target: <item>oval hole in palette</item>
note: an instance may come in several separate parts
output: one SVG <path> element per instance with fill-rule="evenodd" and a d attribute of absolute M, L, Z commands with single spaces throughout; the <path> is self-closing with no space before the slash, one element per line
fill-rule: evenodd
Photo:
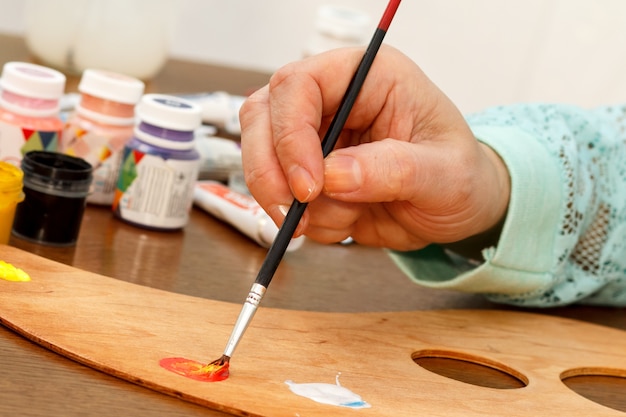
<path fill-rule="evenodd" d="M 515 389 L 522 388 L 528 385 L 528 378 L 521 373 L 501 363 L 485 358 L 452 351 L 436 350 L 422 350 L 412 354 L 413 361 L 422 368 L 439 375 L 462 382 L 478 386 L 499 389 Z"/>
<path fill-rule="evenodd" d="M 594 402 L 619 411 L 626 412 L 626 370 L 598 368 L 580 368 L 567 371 L 561 374 L 561 380 L 566 386 L 579 395 Z M 604 391 L 602 396 L 597 395 L 597 386 L 601 384 Z M 607 387 L 611 387 L 609 392 L 607 392 Z M 611 383 L 606 385 L 607 381 Z"/>

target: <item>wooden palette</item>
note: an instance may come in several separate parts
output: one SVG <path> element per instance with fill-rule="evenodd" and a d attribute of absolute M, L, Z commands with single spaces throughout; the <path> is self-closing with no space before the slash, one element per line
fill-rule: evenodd
<path fill-rule="evenodd" d="M 597 404 L 578 395 L 565 386 L 561 380 L 563 376 L 589 373 L 626 377 L 626 332 L 572 320 L 535 314 L 497 311 L 428 311 L 377 313 L 322 313 L 280 310 L 261 307 L 231 361 L 231 377 L 225 381 L 212 383 L 194 381 L 162 369 L 158 364 L 162 358 L 178 356 L 208 362 L 220 356 L 242 305 L 190 297 L 136 285 L 76 269 L 6 246 L 0 246 L 0 259 L 26 270 L 33 280 L 29 282 L 0 281 L 0 322 L 43 346 L 74 360 L 131 382 L 208 407 L 243 416 L 395 416 L 535 416 L 539 415 L 598 416 L 625 416 L 622 412 Z M 527 383 L 524 388 L 503 390 L 475 386 L 437 375 L 417 365 L 412 358 L 420 355 L 449 357 L 487 365 L 504 371 Z M 373 407 L 360 410 L 321 404 L 290 392 L 285 380 L 334 384 L 338 372 L 342 386 L 358 394 Z"/>

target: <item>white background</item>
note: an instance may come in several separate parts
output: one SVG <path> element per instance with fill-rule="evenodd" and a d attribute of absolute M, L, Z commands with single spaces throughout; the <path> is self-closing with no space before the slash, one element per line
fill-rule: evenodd
<path fill-rule="evenodd" d="M 487 106 L 520 101 L 553 101 L 568 102 L 585 106 L 626 101 L 626 0 L 403 0 L 385 41 L 399 48 L 416 61 L 437 84 L 466 112 L 476 111 Z M 271 72 L 285 63 L 300 58 L 312 32 L 316 8 L 333 0 L 177 0 L 178 14 L 171 38 L 170 56 L 174 57 L 260 70 Z M 24 34 L 24 0 L 0 0 L 0 33 Z M 334 0 L 338 4 L 360 9 L 370 14 L 373 22 L 372 31 L 386 5 L 386 0 Z"/>

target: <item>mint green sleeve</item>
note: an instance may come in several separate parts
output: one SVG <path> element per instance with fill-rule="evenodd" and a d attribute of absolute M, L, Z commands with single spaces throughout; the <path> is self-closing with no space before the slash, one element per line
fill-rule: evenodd
<path fill-rule="evenodd" d="M 578 303 L 626 306 L 626 108 L 617 106 L 586 110 L 571 106 L 535 104 L 497 107 L 467 118 L 476 138 L 496 151 L 507 165 L 511 181 L 511 196 L 505 223 L 497 245 L 482 249 L 483 259 L 476 261 L 465 259 L 434 245 L 418 251 L 406 252 L 389 251 L 390 256 L 411 279 L 424 286 L 484 294 L 492 301 L 530 307 L 547 307 Z"/>

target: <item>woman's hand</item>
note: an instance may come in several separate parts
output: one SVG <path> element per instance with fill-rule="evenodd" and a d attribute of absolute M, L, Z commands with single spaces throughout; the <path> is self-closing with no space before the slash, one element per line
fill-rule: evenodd
<path fill-rule="evenodd" d="M 277 224 L 281 223 L 294 197 L 309 204 L 297 232 L 324 243 L 338 242 L 350 236 L 361 244 L 404 250 L 419 249 L 431 243 L 451 243 L 484 233 L 498 224 L 505 216 L 510 190 L 508 172 L 500 158 L 489 148 L 476 140 L 458 109 L 425 75 L 415 63 L 395 49 L 384 45 L 379 51 L 334 151 L 323 160 L 320 142 L 338 107 L 349 82 L 363 54 L 361 49 L 344 49 L 327 52 L 283 67 L 272 76 L 269 84 L 249 97 L 240 111 L 244 173 L 251 193 Z"/>

